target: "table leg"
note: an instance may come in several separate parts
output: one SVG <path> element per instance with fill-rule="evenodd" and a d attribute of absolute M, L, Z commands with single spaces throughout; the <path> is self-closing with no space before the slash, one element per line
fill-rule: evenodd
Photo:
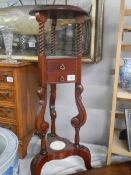
<path fill-rule="evenodd" d="M 55 124 L 56 116 L 55 104 L 56 96 L 56 84 L 51 84 L 51 90 L 50 103 L 50 107 L 49 105 L 50 109 L 51 123 L 51 135 L 54 136 L 56 135 L 56 128 Z"/>

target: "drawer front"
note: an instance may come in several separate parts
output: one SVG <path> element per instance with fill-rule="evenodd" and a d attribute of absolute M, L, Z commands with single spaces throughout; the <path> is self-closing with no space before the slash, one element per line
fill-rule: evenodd
<path fill-rule="evenodd" d="M 6 101 L 15 102 L 15 91 L 11 90 L 2 89 L 1 91 L 0 89 L 0 101 Z"/>
<path fill-rule="evenodd" d="M 50 83 L 66 83 L 75 82 L 76 80 L 76 61 L 78 60 L 74 59 L 51 59 L 47 60 L 47 82 Z"/>
<path fill-rule="evenodd" d="M 51 59 L 47 60 L 47 70 L 48 72 L 61 71 L 61 72 L 64 71 L 70 71 L 68 72 L 72 71 L 75 71 L 76 69 L 76 59 L 72 59 L 66 60 L 68 59 L 64 60 L 66 59 Z"/>
<path fill-rule="evenodd" d="M 54 72 L 48 72 L 47 75 L 47 82 L 51 84 L 52 83 L 67 83 L 76 82 L 76 73 L 74 72 L 65 72 L 61 73 L 57 72 L 52 73 Z"/>
<path fill-rule="evenodd" d="M 4 123 L 0 122 L 0 127 L 2 127 L 8 129 L 12 131 L 16 134 L 17 134 L 17 126 L 14 125 L 9 123 L 8 125 L 8 123 Z"/>
<path fill-rule="evenodd" d="M 0 85 L 1 83 L 8 84 L 13 84 L 14 82 L 13 71 L 7 70 L 0 70 Z"/>
<path fill-rule="evenodd" d="M 0 106 L 0 117 L 2 118 L 15 119 L 16 119 L 16 112 L 14 108 L 6 107 L 4 107 Z"/>

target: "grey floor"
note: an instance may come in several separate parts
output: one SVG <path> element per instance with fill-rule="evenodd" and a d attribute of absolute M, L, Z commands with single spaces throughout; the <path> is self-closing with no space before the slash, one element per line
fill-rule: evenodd
<path fill-rule="evenodd" d="M 72 156 L 62 160 L 54 160 L 50 162 L 46 163 L 42 169 L 41 175 L 65 175 L 85 170 L 85 167 L 82 159 L 77 156 Z M 37 136 L 33 136 L 28 146 L 27 155 L 24 159 L 20 160 L 20 175 L 31 175 L 30 170 L 30 163 L 34 155 L 38 152 L 39 152 L 40 146 L 40 140 Z M 86 144 L 82 143 L 90 149 L 91 155 L 91 163 L 93 167 L 100 167 L 105 165 L 106 163 L 107 151 L 107 147 L 105 146 L 96 145 L 90 144 Z M 120 162 L 127 161 L 131 160 L 130 158 L 119 157 L 117 156 L 113 156 L 113 162 Z"/>

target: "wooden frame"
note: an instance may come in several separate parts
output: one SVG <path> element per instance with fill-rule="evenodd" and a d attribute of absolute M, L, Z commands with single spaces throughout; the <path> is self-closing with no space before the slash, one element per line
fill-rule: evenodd
<path fill-rule="evenodd" d="M 88 54 L 83 56 L 82 61 L 85 63 L 94 63 L 99 62 L 102 58 L 102 54 L 103 36 L 103 23 L 104 5 L 104 0 L 89 0 L 92 1 L 92 6 L 90 22 L 91 22 L 91 30 L 90 43 L 90 47 L 89 52 Z M 14 59 L 27 60 L 33 61 L 37 61 L 37 56 L 29 55 L 23 55 L 17 54 L 13 56 Z M 15 4 L 16 6 L 14 7 L 8 7 L 8 9 L 6 8 L 3 13 L 5 14 L 6 9 L 9 15 L 10 14 L 9 11 L 14 8 L 15 13 L 14 14 L 15 16 L 16 11 L 22 9 L 24 10 L 24 7 L 27 8 L 27 6 L 25 7 L 24 5 L 25 4 L 18 1 L 16 1 L 20 3 L 19 4 Z M 0 58 L 5 58 L 5 56 L 4 54 L 0 54 Z M 10 21 L 11 25 L 15 25 L 13 23 L 14 19 L 13 21 Z M 2 13 L 2 9 L 1 8 L 0 13 Z M 24 6 L 22 6 L 18 8 L 19 7 L 16 7 L 22 5 Z M 19 23 L 21 26 L 21 21 Z M 26 11 L 27 15 L 29 14 Z M 28 17 L 24 19 L 26 20 Z M 0 20 L 0 24 L 1 26 L 1 22 Z M 30 11 L 30 7 L 29 10 L 27 11 Z M 36 0 L 35 3 L 36 5 Z M 11 6 L 11 4 L 9 5 Z M 34 1 L 33 2 L 34 4 Z M 17 25 L 18 27 L 18 24 Z"/>
<path fill-rule="evenodd" d="M 126 122 L 127 132 L 128 146 L 129 151 L 131 151 L 131 109 L 125 109 L 125 114 Z"/>

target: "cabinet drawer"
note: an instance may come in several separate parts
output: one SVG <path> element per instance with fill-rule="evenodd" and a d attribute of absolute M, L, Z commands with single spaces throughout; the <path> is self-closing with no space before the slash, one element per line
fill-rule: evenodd
<path fill-rule="evenodd" d="M 4 123 L 0 122 L 0 127 L 2 127 L 8 129 L 12 131 L 16 134 L 17 134 L 17 126 L 14 125 L 9 123 L 8 125 L 8 123 Z"/>
<path fill-rule="evenodd" d="M 2 118 L 15 119 L 16 119 L 16 112 L 14 108 L 6 107 L 4 107 L 0 106 L 0 117 Z"/>
<path fill-rule="evenodd" d="M 47 62 L 47 71 L 51 72 L 54 71 L 52 72 L 57 71 L 62 71 L 60 72 L 65 71 L 70 71 L 68 72 L 73 71 L 77 70 L 76 69 L 76 59 L 48 59 Z"/>
<path fill-rule="evenodd" d="M 57 72 L 48 72 L 47 75 L 47 82 L 50 83 L 65 83 L 76 82 L 76 73 L 74 72 L 69 72 L 71 73 L 65 72 L 61 73 Z"/>
<path fill-rule="evenodd" d="M 12 70 L 0 70 L 0 85 L 1 83 L 8 84 L 13 84 L 14 83 L 13 72 Z"/>
<path fill-rule="evenodd" d="M 3 89 L 1 90 L 0 91 L 0 101 L 8 101 L 15 102 L 15 91 L 11 90 Z"/>

